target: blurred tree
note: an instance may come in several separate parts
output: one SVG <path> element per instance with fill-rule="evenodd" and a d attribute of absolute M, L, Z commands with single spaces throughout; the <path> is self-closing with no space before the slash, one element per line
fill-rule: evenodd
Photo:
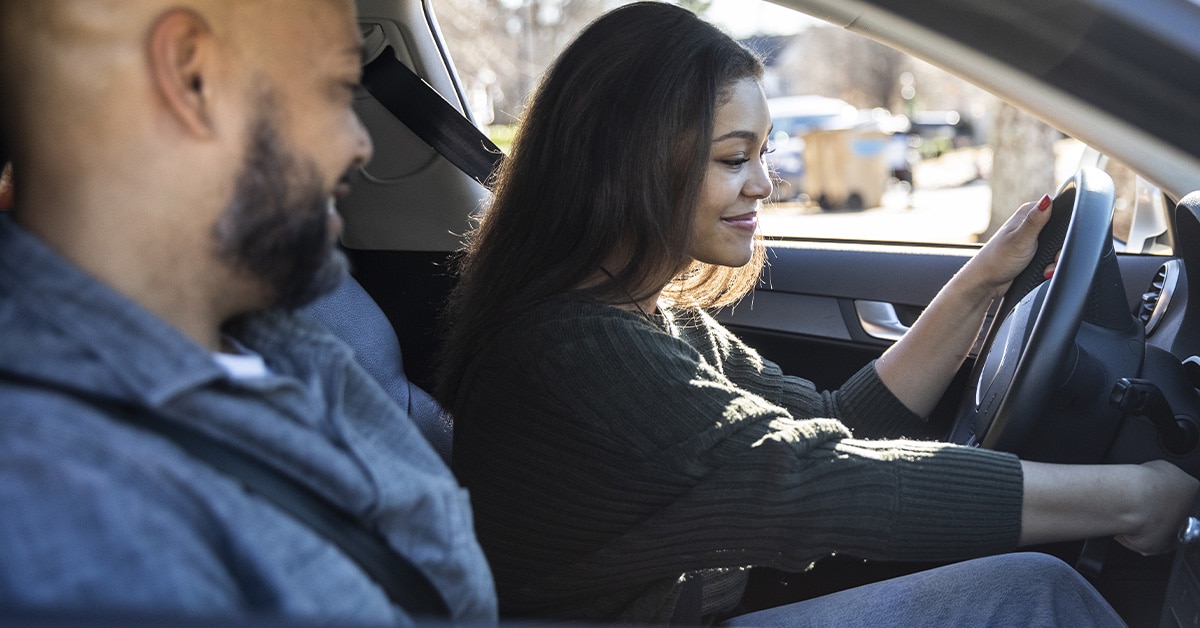
<path fill-rule="evenodd" d="M 901 52 L 864 37 L 857 37 L 851 52 L 855 70 L 847 72 L 847 76 L 855 76 L 861 99 L 868 107 L 880 107 L 899 110 L 896 96 L 899 92 L 899 77 L 911 66 L 909 57 Z"/>
<path fill-rule="evenodd" d="M 498 0 L 434 0 L 433 8 L 440 30 L 450 49 L 461 84 L 477 122 L 484 124 L 491 123 L 495 117 L 495 111 L 505 105 L 507 83 L 518 74 L 518 41 L 507 32 L 514 27 L 509 25 L 510 11 Z"/>
<path fill-rule="evenodd" d="M 1131 234 L 1133 215 L 1139 200 L 1139 192 L 1138 188 L 1139 178 L 1137 174 L 1125 164 L 1110 157 L 1103 169 L 1113 179 L 1116 197 L 1114 205 L 1113 236 L 1123 242 L 1128 242 Z M 1136 250 L 1127 252 L 1139 252 Z"/>
<path fill-rule="evenodd" d="M 625 4 L 627 0 L 434 0 L 434 10 L 475 114 L 483 122 L 511 124 L 519 117 L 525 100 L 548 65 L 581 29 L 606 10 Z M 692 0 L 698 5 L 706 5 L 709 0 Z M 481 102 L 488 108 L 488 112 L 479 111 Z"/>
<path fill-rule="evenodd" d="M 1044 194 L 1053 193 L 1055 184 L 1055 143 L 1062 135 L 1047 124 L 1007 103 L 1001 102 L 995 115 L 992 138 L 993 156 L 991 182 L 992 197 L 989 225 L 979 237 L 980 242 L 986 242 L 1022 203 L 1038 200 Z"/>
<path fill-rule="evenodd" d="M 712 4 L 712 0 L 675 0 L 675 4 L 689 10 L 702 16 L 708 11 Z"/>
<path fill-rule="evenodd" d="M 840 98 L 859 108 L 883 107 L 901 112 L 903 103 L 899 98 L 899 78 L 911 65 L 911 58 L 901 52 L 840 28 L 829 26 L 815 26 L 797 34 L 788 53 L 780 58 L 781 71 L 786 74 L 790 92 L 797 94 L 814 94 Z"/>

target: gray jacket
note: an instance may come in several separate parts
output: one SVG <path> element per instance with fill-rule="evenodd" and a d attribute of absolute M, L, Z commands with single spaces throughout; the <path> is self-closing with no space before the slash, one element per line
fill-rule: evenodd
<path fill-rule="evenodd" d="M 70 395 L 6 381 L 6 373 L 115 397 L 197 425 L 206 432 L 280 468 L 382 532 L 389 542 L 423 571 L 446 598 L 456 621 L 495 622 L 497 610 L 492 577 L 476 540 L 467 495 L 407 417 L 356 364 L 349 349 L 306 318 L 278 313 L 258 315 L 240 326 L 235 339 L 264 357 L 273 375 L 246 381 L 231 380 L 205 349 L 109 287 L 86 275 L 7 219 L 0 216 L 0 609 L 42 609 L 207 615 L 280 614 L 297 617 L 409 623 L 359 567 L 314 532 L 160 436 L 141 431 Z"/>

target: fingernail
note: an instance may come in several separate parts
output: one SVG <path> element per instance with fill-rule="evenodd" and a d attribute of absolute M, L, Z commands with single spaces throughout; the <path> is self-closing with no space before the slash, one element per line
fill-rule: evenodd
<path fill-rule="evenodd" d="M 1044 211 L 1050 207 L 1052 203 L 1052 199 L 1047 195 L 1043 195 L 1043 196 L 1039 201 L 1037 205 L 1037 211 Z"/>
<path fill-rule="evenodd" d="M 1051 271 L 1046 271 L 1044 274 L 1044 280 L 1048 280 L 1052 278 L 1054 274 L 1054 270 L 1049 270 Z"/>

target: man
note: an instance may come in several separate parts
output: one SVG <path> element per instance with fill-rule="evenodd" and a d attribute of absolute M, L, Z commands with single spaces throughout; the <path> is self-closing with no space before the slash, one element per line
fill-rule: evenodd
<path fill-rule="evenodd" d="M 371 142 L 350 105 L 359 76 L 360 50 L 352 0 L 0 0 L 0 126 L 20 180 L 10 218 L 0 217 L 0 609 L 219 616 L 258 614 L 380 622 L 404 621 L 407 615 L 348 553 L 293 515 L 171 439 L 130 421 L 130 414 L 184 427 L 241 452 L 330 501 L 416 566 L 441 595 L 455 621 L 494 622 L 496 605 L 491 577 L 475 539 L 467 500 L 447 469 L 404 415 L 354 363 L 352 353 L 312 323 L 289 313 L 342 280 L 345 264 L 333 246 L 341 225 L 331 205 L 348 191 L 346 174 L 370 158 Z"/>

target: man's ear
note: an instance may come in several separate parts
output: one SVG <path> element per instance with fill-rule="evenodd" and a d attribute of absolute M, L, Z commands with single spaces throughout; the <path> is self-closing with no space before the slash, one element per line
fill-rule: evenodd
<path fill-rule="evenodd" d="M 150 33 L 148 54 L 154 83 L 165 104 L 187 131 L 199 137 L 208 138 L 214 134 L 211 81 L 215 76 L 216 53 L 214 49 L 216 42 L 209 24 L 204 18 L 193 10 L 177 8 L 167 12 L 156 21 Z"/>

